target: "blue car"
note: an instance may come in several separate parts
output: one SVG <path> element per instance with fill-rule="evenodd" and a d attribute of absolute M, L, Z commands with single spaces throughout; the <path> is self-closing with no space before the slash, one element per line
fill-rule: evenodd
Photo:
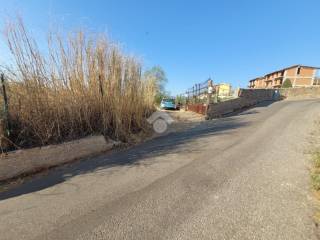
<path fill-rule="evenodd" d="M 167 109 L 176 110 L 177 108 L 176 103 L 175 105 L 175 100 L 173 99 L 162 99 L 161 103 L 160 104 L 160 108 L 163 109 Z"/>

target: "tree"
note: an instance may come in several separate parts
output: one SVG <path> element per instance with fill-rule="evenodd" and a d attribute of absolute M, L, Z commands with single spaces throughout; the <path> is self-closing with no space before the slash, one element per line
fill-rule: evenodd
<path fill-rule="evenodd" d="M 282 88 L 292 88 L 292 83 L 290 79 L 288 78 L 286 79 L 285 80 L 282 85 Z"/>
<path fill-rule="evenodd" d="M 157 89 L 157 92 L 164 92 L 165 86 L 167 82 L 167 79 L 166 74 L 163 69 L 159 66 L 155 66 L 150 69 L 146 70 L 144 74 L 144 79 L 146 79 L 153 82 L 155 85 Z"/>
<path fill-rule="evenodd" d="M 147 81 L 150 81 L 153 86 L 154 86 L 155 90 L 155 101 L 158 105 L 162 99 L 163 98 L 168 96 L 168 94 L 165 90 L 165 86 L 168 80 L 167 79 L 165 71 L 159 66 L 155 66 L 150 69 L 146 70 L 143 75 L 143 79 Z"/>

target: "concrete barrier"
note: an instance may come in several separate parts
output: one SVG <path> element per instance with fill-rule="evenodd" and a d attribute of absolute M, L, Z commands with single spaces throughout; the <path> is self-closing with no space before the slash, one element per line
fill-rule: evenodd
<path fill-rule="evenodd" d="M 91 136 L 78 140 L 56 145 L 49 145 L 49 146 L 13 151 L 1 155 L 0 164 L 0 181 L 11 179 L 23 175 L 31 174 L 40 170 L 59 165 L 79 159 L 101 153 L 109 150 L 119 143 L 112 141 L 106 141 L 103 136 Z"/>

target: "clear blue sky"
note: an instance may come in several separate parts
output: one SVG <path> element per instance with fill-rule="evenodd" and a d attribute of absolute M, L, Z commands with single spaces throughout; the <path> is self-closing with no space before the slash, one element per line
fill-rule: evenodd
<path fill-rule="evenodd" d="M 143 58 L 145 67 L 156 65 L 162 66 L 166 72 L 169 80 L 167 88 L 173 94 L 180 93 L 195 83 L 202 82 L 210 76 L 217 82 L 228 82 L 235 86 L 247 86 L 248 80 L 271 71 L 294 64 L 300 64 L 320 66 L 320 0 L 270 0 L 266 1 L 250 0 L 189 1 L 167 0 L 156 1 L 148 0 L 67 0 L 13 0 L 2 1 L 0 13 L 2 19 L 19 14 L 23 17 L 27 26 L 37 36 L 44 36 L 51 26 L 58 26 L 68 30 L 85 26 L 89 31 L 106 31 L 112 39 L 121 42 L 126 51 Z M 0 58 L 2 62 L 5 55 L 2 49 Z"/>

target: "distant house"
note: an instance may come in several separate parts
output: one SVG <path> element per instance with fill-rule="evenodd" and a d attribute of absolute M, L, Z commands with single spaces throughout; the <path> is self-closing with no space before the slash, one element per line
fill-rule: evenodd
<path fill-rule="evenodd" d="M 290 80 L 293 87 L 302 87 L 318 85 L 320 86 L 320 82 L 317 76 L 317 70 L 320 68 L 316 67 L 307 66 L 301 65 L 296 65 L 289 67 L 276 71 L 266 74 L 265 76 L 256 78 L 249 81 L 249 88 L 280 88 L 286 79 Z"/>
<path fill-rule="evenodd" d="M 219 97 L 226 97 L 231 95 L 231 85 L 226 83 L 221 83 L 217 86 L 219 87 L 218 94 Z"/>

